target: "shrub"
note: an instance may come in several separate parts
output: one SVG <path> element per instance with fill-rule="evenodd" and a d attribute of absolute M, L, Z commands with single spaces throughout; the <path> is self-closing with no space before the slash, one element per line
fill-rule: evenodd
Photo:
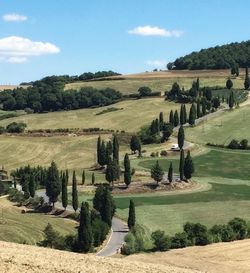
<path fill-rule="evenodd" d="M 166 157 L 168 153 L 167 152 L 166 150 L 162 150 L 160 153 L 160 155 Z"/>
<path fill-rule="evenodd" d="M 10 189 L 9 192 L 8 199 L 12 202 L 16 202 L 20 204 L 25 201 L 25 198 L 23 193 L 16 189 Z"/>
<path fill-rule="evenodd" d="M 100 219 L 94 219 L 94 221 L 92 221 L 92 230 L 94 242 L 94 246 L 96 247 L 103 243 L 103 242 L 106 238 L 108 233 L 109 233 L 109 226 L 104 222 Z"/>
<path fill-rule="evenodd" d="M 154 246 L 154 249 L 160 251 L 165 251 L 171 248 L 171 242 L 170 237 L 166 236 L 164 231 L 158 230 L 151 234 L 151 238 L 153 242 Z"/>
<path fill-rule="evenodd" d="M 208 232 L 207 227 L 199 223 L 194 224 L 189 222 L 184 225 L 184 230 L 187 234 L 189 242 L 190 240 L 191 245 L 206 245 L 210 243 L 211 241 L 211 239 Z"/>
<path fill-rule="evenodd" d="M 28 126 L 24 123 L 20 122 L 20 123 L 13 122 L 11 123 L 8 125 L 7 124 L 6 131 L 9 133 L 20 133 L 24 132 L 24 129 Z"/>
<path fill-rule="evenodd" d="M 156 156 L 155 152 L 153 152 L 149 155 L 152 157 L 156 157 Z"/>
<path fill-rule="evenodd" d="M 234 232 L 230 226 L 228 225 L 214 225 L 210 230 L 210 231 L 212 235 L 214 240 L 212 241 L 217 242 L 221 242 L 219 241 L 225 242 L 229 242 L 235 240 L 235 236 Z"/>
<path fill-rule="evenodd" d="M 240 218 L 235 218 L 228 223 L 228 224 L 232 229 L 235 235 L 237 240 L 239 240 L 244 239 L 248 237 L 248 227 L 246 221 Z"/>
<path fill-rule="evenodd" d="M 0 135 L 5 133 L 6 131 L 6 129 L 2 126 L 0 126 Z"/>
<path fill-rule="evenodd" d="M 146 96 L 150 96 L 152 92 L 152 91 L 149 87 L 143 86 L 145 87 L 140 87 L 138 90 L 139 95 L 142 97 Z"/>
<path fill-rule="evenodd" d="M 175 249 L 178 248 L 184 248 L 188 246 L 189 244 L 189 243 L 188 239 L 187 234 L 186 232 L 181 232 L 183 233 L 176 233 L 174 237 L 171 238 L 171 248 Z"/>
<path fill-rule="evenodd" d="M 124 239 L 125 243 L 122 248 L 122 254 L 129 255 L 135 253 L 135 238 L 132 232 L 129 232 L 125 237 Z"/>

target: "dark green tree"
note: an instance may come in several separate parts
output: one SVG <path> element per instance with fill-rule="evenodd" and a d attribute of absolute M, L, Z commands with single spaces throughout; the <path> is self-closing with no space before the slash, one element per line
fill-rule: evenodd
<path fill-rule="evenodd" d="M 101 163 L 100 156 L 101 142 L 101 137 L 99 136 L 97 140 L 97 160 L 98 164 L 102 165 L 101 164 L 100 161 Z"/>
<path fill-rule="evenodd" d="M 135 208 L 133 200 L 130 200 L 129 208 L 129 212 L 128 219 L 127 223 L 130 230 L 135 227 L 136 219 L 135 212 Z"/>
<path fill-rule="evenodd" d="M 183 148 L 180 152 L 180 159 L 179 166 L 180 180 L 182 181 L 184 178 L 184 162 L 185 160 L 184 155 L 184 151 Z"/>
<path fill-rule="evenodd" d="M 93 171 L 92 176 L 92 185 L 96 184 L 95 183 L 95 175 Z"/>
<path fill-rule="evenodd" d="M 218 109 L 218 108 L 220 105 L 220 99 L 218 97 L 214 97 L 212 100 L 212 107 L 216 109 Z"/>
<path fill-rule="evenodd" d="M 207 107 L 206 106 L 206 99 L 205 98 L 201 100 L 202 112 L 202 116 L 205 116 L 206 114 Z"/>
<path fill-rule="evenodd" d="M 151 168 L 151 176 L 158 184 L 161 180 L 162 181 L 164 173 L 160 165 L 159 164 L 158 160 L 157 160 L 155 165 Z"/>
<path fill-rule="evenodd" d="M 72 184 L 72 204 L 73 208 L 75 211 L 76 212 L 78 208 L 78 198 L 77 183 L 75 171 L 73 171 Z"/>
<path fill-rule="evenodd" d="M 173 180 L 173 169 L 172 162 L 171 162 L 169 167 L 168 174 L 168 180 L 170 184 Z"/>
<path fill-rule="evenodd" d="M 141 97 L 145 96 L 149 96 L 152 92 L 152 91 L 149 87 L 143 86 L 144 87 L 140 87 L 138 90 L 138 92 Z"/>
<path fill-rule="evenodd" d="M 228 103 L 230 109 L 232 109 L 233 108 L 235 104 L 235 100 L 234 93 L 235 92 L 231 91 L 229 96 Z"/>
<path fill-rule="evenodd" d="M 196 111 L 196 107 L 194 103 L 193 103 L 190 109 L 189 118 L 189 123 L 192 127 L 193 126 L 195 125 L 196 115 L 197 115 Z"/>
<path fill-rule="evenodd" d="M 34 198 L 35 194 L 36 185 L 34 175 L 32 174 L 30 174 L 29 181 L 29 193 L 32 198 Z"/>
<path fill-rule="evenodd" d="M 184 114 L 185 109 L 184 108 L 184 104 L 182 104 L 180 110 L 180 124 L 183 125 L 185 124 L 185 112 Z"/>
<path fill-rule="evenodd" d="M 104 141 L 101 142 L 101 143 L 99 155 L 99 164 L 102 166 L 106 165 L 107 161 L 107 159 L 106 146 Z"/>
<path fill-rule="evenodd" d="M 83 170 L 82 173 L 82 185 L 86 184 L 85 183 L 85 170 Z"/>
<path fill-rule="evenodd" d="M 48 169 L 47 176 L 46 190 L 46 194 L 49 198 L 49 202 L 53 204 L 53 207 L 59 196 L 61 191 L 61 183 L 59 175 L 59 172 L 56 163 L 53 161 Z"/>
<path fill-rule="evenodd" d="M 82 202 L 80 214 L 80 223 L 78 229 L 78 244 L 77 244 L 79 252 L 83 252 L 85 253 L 89 252 L 92 246 L 93 238 L 92 231 L 90 214 L 89 210 L 89 206 L 87 202 Z"/>
<path fill-rule="evenodd" d="M 200 99 L 197 99 L 197 118 L 200 118 L 202 116 L 201 107 Z"/>
<path fill-rule="evenodd" d="M 179 125 L 179 117 L 178 112 L 179 111 L 175 110 L 174 117 L 174 125 L 175 127 Z"/>
<path fill-rule="evenodd" d="M 246 67 L 245 75 L 244 86 L 245 90 L 248 90 L 250 86 L 250 81 L 248 73 L 248 67 Z"/>
<path fill-rule="evenodd" d="M 184 119 L 184 124 L 187 123 L 187 115 L 186 106 L 184 103 L 183 107 Z"/>
<path fill-rule="evenodd" d="M 119 180 L 120 170 L 119 166 L 115 160 L 111 161 L 107 164 L 107 165 L 105 177 L 108 182 L 113 186 L 114 186 L 114 181 L 115 181 Z"/>
<path fill-rule="evenodd" d="M 162 133 L 162 142 L 163 142 L 169 139 L 170 135 L 171 136 L 173 132 L 173 126 L 169 123 L 165 123 L 163 124 Z"/>
<path fill-rule="evenodd" d="M 180 149 L 182 149 L 184 145 L 184 143 L 185 135 L 183 126 L 181 125 L 178 131 L 178 145 Z"/>
<path fill-rule="evenodd" d="M 127 153 L 126 152 L 124 159 L 124 183 L 128 186 L 130 185 L 131 181 L 131 170 L 129 157 Z"/>
<path fill-rule="evenodd" d="M 62 205 L 66 211 L 66 209 L 68 204 L 68 193 L 67 188 L 68 184 L 67 182 L 65 173 L 63 173 L 62 178 Z"/>
<path fill-rule="evenodd" d="M 109 140 L 106 146 L 106 152 L 107 158 L 112 156 L 113 150 L 112 142 L 110 141 Z"/>
<path fill-rule="evenodd" d="M 163 112 L 160 112 L 159 117 L 159 125 L 161 131 L 163 126 L 164 121 Z"/>
<path fill-rule="evenodd" d="M 226 82 L 226 86 L 228 90 L 229 88 L 229 90 L 233 87 L 233 83 L 231 79 L 229 78 Z"/>
<path fill-rule="evenodd" d="M 119 144 L 118 139 L 116 135 L 114 135 L 113 140 L 113 160 L 117 161 L 118 164 L 119 162 Z"/>
<path fill-rule="evenodd" d="M 194 164 L 192 158 L 190 154 L 190 151 L 188 151 L 187 155 L 184 162 L 184 175 L 186 179 L 191 179 L 192 175 L 194 172 Z"/>
<path fill-rule="evenodd" d="M 169 116 L 169 122 L 174 128 L 174 117 L 173 110 L 171 110 Z"/>
<path fill-rule="evenodd" d="M 130 148 L 133 153 L 136 153 L 137 150 L 139 152 L 140 149 L 141 151 L 141 143 L 139 137 L 135 135 L 134 134 L 131 138 L 130 143 Z"/>

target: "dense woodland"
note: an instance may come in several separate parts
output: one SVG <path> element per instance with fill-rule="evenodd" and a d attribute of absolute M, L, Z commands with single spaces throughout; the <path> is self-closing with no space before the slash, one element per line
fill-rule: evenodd
<path fill-rule="evenodd" d="M 188 69 L 192 70 L 205 69 L 225 69 L 234 67 L 235 65 L 241 67 L 250 67 L 250 41 L 246 41 L 244 42 L 227 44 L 227 45 L 212 47 L 207 49 L 203 49 L 198 52 L 192 52 L 192 53 L 176 59 L 174 62 L 168 64 L 167 66 L 169 70 L 175 69 L 178 70 Z"/>

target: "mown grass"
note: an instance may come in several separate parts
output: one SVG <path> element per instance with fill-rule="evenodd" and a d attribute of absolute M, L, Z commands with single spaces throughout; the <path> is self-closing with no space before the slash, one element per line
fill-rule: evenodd
<path fill-rule="evenodd" d="M 233 151 L 229 150 L 221 149 L 212 149 L 207 152 L 193 157 L 195 169 L 195 176 L 204 177 L 215 176 L 227 178 L 247 180 L 250 180 L 249 165 L 250 167 L 250 152 Z M 158 160 L 164 171 L 168 170 L 170 162 L 173 162 L 174 171 L 178 173 L 179 167 L 179 158 L 159 158 Z M 155 163 L 157 159 L 144 159 L 140 161 L 135 161 L 138 166 L 143 168 L 150 169 Z"/>
<path fill-rule="evenodd" d="M 0 240 L 19 243 L 35 244 L 44 239 L 43 231 L 47 224 L 50 223 L 54 229 L 61 233 L 62 235 L 75 234 L 75 229 L 76 225 L 73 221 L 66 219 L 58 218 L 54 216 L 45 215 L 40 213 L 28 213 L 22 214 L 20 208 L 15 207 L 15 205 L 7 200 L 2 198 L 0 201 Z"/>
<path fill-rule="evenodd" d="M 216 144 L 222 144 L 227 145 L 232 139 L 236 139 L 241 140 L 245 138 L 250 142 L 250 105 L 247 105 L 236 109 L 222 113 L 221 115 L 203 122 L 197 126 L 193 128 L 187 128 L 185 134 L 186 132 L 186 138 L 191 141 L 197 143 L 208 143 L 208 142 Z"/>

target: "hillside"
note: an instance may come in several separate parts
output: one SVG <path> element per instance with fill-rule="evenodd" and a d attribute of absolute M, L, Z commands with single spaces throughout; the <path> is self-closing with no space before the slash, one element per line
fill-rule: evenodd
<path fill-rule="evenodd" d="M 169 63 L 168 66 L 169 69 L 175 69 L 179 70 L 188 69 L 194 70 L 195 69 L 224 69 L 232 67 L 234 64 L 238 64 L 240 68 L 241 67 L 250 67 L 250 61 L 249 57 L 250 51 L 250 41 L 246 41 L 238 43 L 232 43 L 220 46 L 211 47 L 207 49 L 202 49 L 198 52 L 192 52 L 192 53 L 176 59 L 173 63 Z"/>
<path fill-rule="evenodd" d="M 66 252 L 43 248 L 41 248 L 25 245 L 21 245 L 10 243 L 0 242 L 0 272 L 9 273 L 18 273 L 22 272 L 29 273 L 45 273 L 49 272 L 58 273 L 97 273 L 95 272 L 102 273 L 114 272 L 125 273 L 152 273 L 150 272 L 159 273 L 190 273 L 201 272 L 199 271 L 190 269 L 186 269 L 180 266 L 164 265 L 158 265 L 148 264 L 144 262 L 130 261 L 125 259 L 103 258 L 92 255 L 88 255 Z"/>

